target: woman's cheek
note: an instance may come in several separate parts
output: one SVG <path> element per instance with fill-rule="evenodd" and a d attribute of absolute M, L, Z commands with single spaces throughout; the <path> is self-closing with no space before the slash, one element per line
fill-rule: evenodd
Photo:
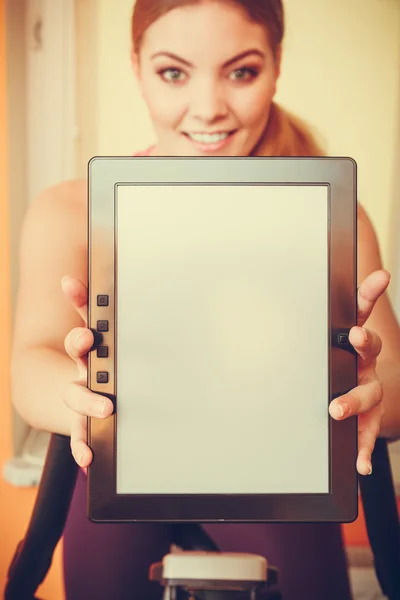
<path fill-rule="evenodd" d="M 263 119 L 267 120 L 270 111 L 271 105 L 274 95 L 274 88 L 270 85 L 266 91 L 265 86 L 260 85 L 248 91 L 250 92 L 246 102 L 246 111 L 247 115 L 246 120 L 249 124 L 258 123 Z M 244 113 L 244 106 L 243 111 Z"/>
<path fill-rule="evenodd" d="M 174 127 L 178 125 L 184 113 L 184 108 L 185 104 L 183 99 L 178 98 L 175 90 L 175 94 L 169 93 L 167 91 L 158 89 L 157 91 L 149 95 L 145 100 L 152 120 L 160 125 Z"/>

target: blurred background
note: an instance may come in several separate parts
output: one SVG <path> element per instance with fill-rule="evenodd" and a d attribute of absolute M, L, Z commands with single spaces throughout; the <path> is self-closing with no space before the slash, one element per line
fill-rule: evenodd
<path fill-rule="evenodd" d="M 10 398 L 9 363 L 14 307 L 18 278 L 18 246 L 21 226 L 27 206 L 44 189 L 63 180 L 86 178 L 87 162 L 93 155 L 130 155 L 154 142 L 154 133 L 130 65 L 130 23 L 134 0 L 0 0 L 0 313 L 2 337 L 0 348 L 0 373 L 2 384 L 0 423 L 0 590 L 3 589 L 6 571 L 17 543 L 23 536 L 34 500 L 48 439 L 47 434 L 31 430 L 13 411 Z M 287 24 L 281 77 L 278 83 L 277 101 L 308 121 L 320 135 L 329 155 L 354 157 L 358 165 L 359 199 L 369 214 L 378 234 L 384 265 L 393 275 L 389 294 L 400 316 L 400 245 L 397 240 L 400 223 L 400 196 L 397 179 L 400 172 L 400 0 L 285 0 Z M 365 532 L 361 510 L 359 520 L 343 528 L 355 587 L 361 589 L 363 581 L 373 581 L 372 561 Z M 50 572 L 39 592 L 44 600 L 63 599 L 60 545 Z M 400 449 L 398 444 L 391 444 L 391 458 L 398 494 L 400 498 Z"/>

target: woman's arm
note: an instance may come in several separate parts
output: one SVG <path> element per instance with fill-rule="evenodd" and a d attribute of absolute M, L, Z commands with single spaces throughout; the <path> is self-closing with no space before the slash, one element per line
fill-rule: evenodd
<path fill-rule="evenodd" d="M 25 219 L 20 246 L 20 277 L 15 319 L 15 325 L 12 355 L 12 395 L 14 405 L 23 418 L 33 427 L 69 435 L 74 413 L 63 403 L 62 392 L 67 384 L 77 379 L 77 365 L 66 355 L 63 341 L 70 330 L 83 325 L 82 320 L 63 294 L 60 281 L 66 273 L 72 273 L 83 281 L 87 281 L 86 214 L 86 182 L 71 182 L 54 187 L 41 194 L 30 207 Z"/>
<path fill-rule="evenodd" d="M 378 300 L 366 324 L 369 329 L 377 332 L 382 341 L 382 351 L 378 357 L 376 371 L 383 385 L 383 406 L 385 411 L 382 422 L 380 435 L 389 438 L 400 438 L 400 328 L 388 296 L 385 292 Z M 364 209 L 359 204 L 358 211 L 358 281 L 359 285 L 370 273 L 383 268 L 377 238 L 371 223 Z"/>

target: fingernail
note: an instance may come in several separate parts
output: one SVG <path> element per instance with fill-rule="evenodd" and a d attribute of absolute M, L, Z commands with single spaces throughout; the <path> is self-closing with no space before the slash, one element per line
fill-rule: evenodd
<path fill-rule="evenodd" d="M 370 463 L 367 464 L 368 468 L 368 473 L 366 474 L 371 475 L 372 473 L 372 464 Z"/>
<path fill-rule="evenodd" d="M 368 339 L 368 334 L 365 328 L 363 327 L 361 327 L 362 332 L 363 331 L 364 337 L 364 341 L 365 343 Z"/>
<path fill-rule="evenodd" d="M 83 466 L 83 463 L 84 455 L 85 454 L 81 453 L 78 459 L 78 464 L 81 466 Z"/>
<path fill-rule="evenodd" d="M 85 345 L 85 338 L 84 340 L 86 333 L 87 332 L 83 332 L 79 334 L 76 341 L 78 347 L 80 348 Z"/>
<path fill-rule="evenodd" d="M 336 411 L 336 416 L 340 418 L 342 418 L 350 412 L 350 410 L 349 405 L 345 402 L 341 402 L 336 405 L 337 410 Z"/>

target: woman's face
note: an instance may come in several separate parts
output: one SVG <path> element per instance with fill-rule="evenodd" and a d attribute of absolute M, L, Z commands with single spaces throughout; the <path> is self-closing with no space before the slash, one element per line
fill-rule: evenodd
<path fill-rule="evenodd" d="M 257 143 L 267 123 L 279 73 L 279 59 L 274 57 L 265 28 L 249 20 L 246 13 L 239 6 L 229 2 L 210 0 L 199 4 L 183 6 L 172 10 L 157 20 L 147 29 L 143 38 L 139 57 L 134 57 L 134 62 L 144 98 L 148 106 L 158 139 L 154 154 L 178 156 L 248 156 Z"/>

